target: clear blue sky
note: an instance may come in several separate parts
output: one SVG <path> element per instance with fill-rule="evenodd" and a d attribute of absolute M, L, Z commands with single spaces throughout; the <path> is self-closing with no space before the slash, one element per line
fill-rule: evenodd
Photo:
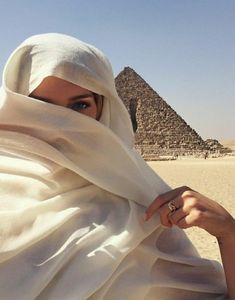
<path fill-rule="evenodd" d="M 229 0 L 98 0 L 40 0 L 36 1 L 28 0 L 14 1 L 8 0 L 0 1 L 0 35 L 1 39 L 0 48 L 0 70 L 1 72 L 6 60 L 14 48 L 22 41 L 30 35 L 48 32 L 60 32 L 75 36 L 98 47 L 110 58 L 116 76 L 126 65 L 134 68 L 186 121 L 193 128 L 204 138 L 212 138 L 235 141 L 235 0 Z"/>

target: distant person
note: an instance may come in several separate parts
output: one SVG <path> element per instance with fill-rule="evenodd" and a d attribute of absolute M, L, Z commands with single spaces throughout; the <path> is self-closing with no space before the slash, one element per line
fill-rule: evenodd
<path fill-rule="evenodd" d="M 173 190 L 157 175 L 149 167 L 134 148 L 134 136 L 129 115 L 116 91 L 111 67 L 106 57 L 96 48 L 72 37 L 61 34 L 43 34 L 28 38 L 11 55 L 5 67 L 0 95 L 0 178 L 1 182 L 0 215 L 0 300 L 31 300 L 35 299 L 108 300 L 189 300 L 229 299 L 235 299 L 235 222 L 232 216 L 220 205 L 187 187 L 181 187 Z M 200 258 L 182 229 L 197 225 L 217 238 L 220 249 L 227 281 L 227 288 L 223 271 L 219 263 Z"/>

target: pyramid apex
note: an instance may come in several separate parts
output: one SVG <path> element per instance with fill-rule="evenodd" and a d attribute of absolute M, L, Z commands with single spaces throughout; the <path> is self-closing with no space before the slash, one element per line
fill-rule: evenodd
<path fill-rule="evenodd" d="M 124 66 L 124 71 L 134 71 L 134 69 L 128 66 L 126 66 L 125 68 Z"/>
<path fill-rule="evenodd" d="M 135 70 L 132 68 L 128 66 L 125 66 L 123 70 L 119 72 L 119 75 L 118 73 L 117 77 L 123 74 L 134 73 L 136 73 L 137 74 Z"/>

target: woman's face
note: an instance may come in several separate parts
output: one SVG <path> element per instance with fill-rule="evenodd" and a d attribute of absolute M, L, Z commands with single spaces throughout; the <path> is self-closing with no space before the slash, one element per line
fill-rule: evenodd
<path fill-rule="evenodd" d="M 98 120 L 100 116 L 102 107 L 102 103 L 96 103 L 95 96 L 92 92 L 86 89 L 67 81 L 53 76 L 49 76 L 44 79 L 41 83 L 29 96 L 43 101 L 62 106 L 67 107 L 74 110 L 86 115 L 90 117 Z"/>

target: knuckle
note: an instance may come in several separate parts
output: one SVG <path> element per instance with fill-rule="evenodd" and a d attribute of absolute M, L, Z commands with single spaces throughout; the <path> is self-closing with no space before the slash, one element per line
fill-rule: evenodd
<path fill-rule="evenodd" d="M 168 226 L 169 223 L 166 217 L 164 217 L 161 213 L 160 216 L 160 220 L 162 225 L 167 226 Z"/>
<path fill-rule="evenodd" d="M 194 224 L 198 226 L 202 224 L 204 220 L 204 212 L 203 212 L 199 210 L 195 209 L 192 213 L 194 221 Z"/>
<path fill-rule="evenodd" d="M 192 197 L 188 200 L 188 206 L 191 208 L 197 207 L 198 202 L 196 198 Z"/>
<path fill-rule="evenodd" d="M 181 191 L 184 191 L 182 192 L 187 191 L 191 191 L 191 188 L 185 185 L 180 187 Z"/>
<path fill-rule="evenodd" d="M 187 227 L 187 225 L 184 221 L 180 220 L 180 221 L 176 223 L 178 224 L 176 224 L 179 228 L 184 229 L 188 228 Z"/>
<path fill-rule="evenodd" d="M 182 198 L 187 198 L 195 196 L 194 195 L 192 191 L 190 190 L 185 190 L 182 194 Z"/>

